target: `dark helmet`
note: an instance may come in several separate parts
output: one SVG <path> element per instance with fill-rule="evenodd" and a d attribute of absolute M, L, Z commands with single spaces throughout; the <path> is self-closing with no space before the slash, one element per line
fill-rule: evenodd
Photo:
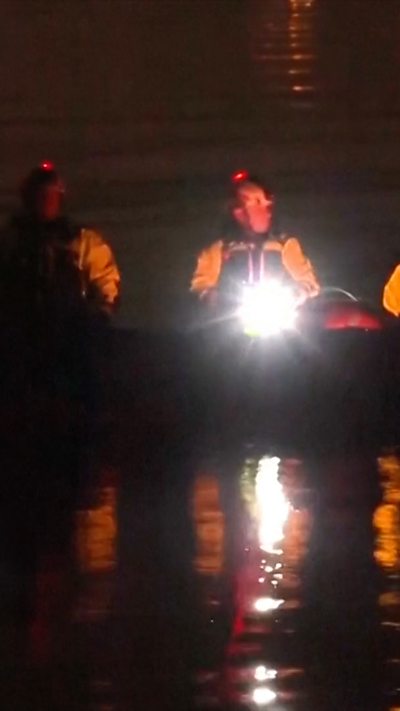
<path fill-rule="evenodd" d="M 24 206 L 29 209 L 34 205 L 36 197 L 41 188 L 47 186 L 54 186 L 61 194 L 65 194 L 65 187 L 63 182 L 54 166 L 51 162 L 45 161 L 31 171 L 23 181 L 20 192 L 22 201 Z"/>

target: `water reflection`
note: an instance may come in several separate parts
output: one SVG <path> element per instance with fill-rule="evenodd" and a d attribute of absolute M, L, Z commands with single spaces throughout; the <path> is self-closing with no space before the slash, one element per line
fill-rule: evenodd
<path fill-rule="evenodd" d="M 117 533 L 116 512 L 116 487 L 105 483 L 97 491 L 97 500 L 92 507 L 77 512 L 77 523 L 76 542 L 78 558 L 82 572 L 86 573 L 107 572 L 111 571 L 116 563 L 116 537 Z"/>
<path fill-rule="evenodd" d="M 303 675 L 301 660 L 292 659 L 298 663 L 288 665 L 287 661 L 293 654 L 296 658 L 292 642 L 298 620 L 298 613 L 302 606 L 299 575 L 299 567 L 303 550 L 297 543 L 297 520 L 299 512 L 295 499 L 302 485 L 301 463 L 295 460 L 281 460 L 277 457 L 264 456 L 259 459 L 246 460 L 241 477 L 241 488 L 247 510 L 247 534 L 244 539 L 244 555 L 236 580 L 236 607 L 233 626 L 224 661 L 223 690 L 226 701 L 231 704 L 253 702 L 260 706 L 297 698 L 296 686 Z M 284 647 L 289 655 L 281 655 Z M 308 519 L 306 538 L 310 531 Z"/>
<path fill-rule="evenodd" d="M 75 549 L 78 568 L 81 580 L 80 595 L 76 603 L 74 615 L 76 621 L 83 623 L 107 618 L 111 613 L 114 590 L 113 573 L 116 565 L 117 547 L 117 474 L 111 469 L 105 467 L 97 484 L 90 492 L 92 500 L 87 508 L 79 508 L 76 514 L 75 541 Z"/>
<path fill-rule="evenodd" d="M 378 563 L 387 572 L 395 572 L 400 570 L 400 459 L 394 454 L 389 454 L 379 459 L 379 463 L 383 492 L 383 499 L 381 504 L 377 508 L 374 515 L 374 524 L 377 530 L 375 556 Z"/>
<path fill-rule="evenodd" d="M 374 131 L 374 123 L 364 124 L 363 119 L 373 115 L 381 122 L 398 113 L 400 97 L 396 80 L 399 69 L 399 54 L 397 50 L 397 41 L 400 18 L 398 3 L 350 0 L 338 3 L 322 0 L 253 0 L 246 5 L 245 20 L 248 34 L 252 103 L 261 119 L 265 117 L 266 108 L 275 118 L 292 116 L 289 130 L 295 131 L 302 121 L 302 115 L 305 111 L 310 122 L 309 130 L 318 142 L 326 126 L 318 121 L 322 112 L 325 117 L 325 123 L 340 134 L 340 141 L 351 136 L 351 147 L 358 143 L 360 130 Z M 321 148 L 326 155 L 326 148 L 323 142 Z"/>
<path fill-rule="evenodd" d="M 86 494 L 84 507 L 82 501 L 78 501 L 74 531 L 74 548 L 77 570 L 80 582 L 73 610 L 73 635 L 75 664 L 86 678 L 86 687 L 82 701 L 94 708 L 115 708 L 114 703 L 116 696 L 114 667 L 116 656 L 108 641 L 112 638 L 112 632 L 115 615 L 113 608 L 115 597 L 115 571 L 117 563 L 117 496 L 118 476 L 115 470 L 104 462 Z"/>
<path fill-rule="evenodd" d="M 316 17 L 316 9 L 314 0 L 292 0 L 288 2 L 254 3 L 250 24 L 251 28 L 252 47 L 251 54 L 257 85 L 264 95 L 279 97 L 287 101 L 292 96 L 309 102 L 317 91 L 317 79 L 316 70 L 317 48 L 315 27 Z"/>
<path fill-rule="evenodd" d="M 221 573 L 223 567 L 224 545 L 224 517 L 220 505 L 220 486 L 218 480 L 214 475 L 201 474 L 196 478 L 193 495 L 193 517 L 195 526 L 197 542 L 197 550 L 195 562 L 195 567 L 199 573 L 205 575 Z"/>
<path fill-rule="evenodd" d="M 391 454 L 377 460 L 367 455 L 350 455 L 342 455 L 313 461 L 273 456 L 228 457 L 226 463 L 217 465 L 209 482 L 214 493 L 208 496 L 212 517 L 218 492 L 218 521 L 224 521 L 224 535 L 218 537 L 219 545 L 223 542 L 223 565 L 208 569 L 208 582 L 203 587 L 202 599 L 208 608 L 203 623 L 208 629 L 206 646 L 212 647 L 215 654 L 201 657 L 207 665 L 198 676 L 198 706 L 228 709 L 264 707 L 275 709 L 360 709 L 371 711 L 396 707 L 399 684 L 398 629 L 400 622 L 400 600 L 398 567 L 399 533 L 393 512 L 386 521 L 387 504 L 398 506 L 400 460 Z M 385 586 L 380 585 L 375 559 L 385 573 Z M 204 577 L 204 571 L 196 559 L 198 573 Z M 381 475 L 382 497 L 377 486 Z M 216 610 L 224 622 L 219 625 Z M 210 590 L 215 604 L 210 606 Z M 199 478 L 197 487 L 205 481 Z"/>
<path fill-rule="evenodd" d="M 230 579 L 233 593 L 228 633 L 220 654 L 214 676 L 209 676 L 200 696 L 223 706 L 252 705 L 262 706 L 292 701 L 300 697 L 304 674 L 302 656 L 296 648 L 296 630 L 299 626 L 302 606 L 300 571 L 311 529 L 311 515 L 304 502 L 304 476 L 301 462 L 294 459 L 281 460 L 273 456 L 247 458 L 234 470 L 229 470 L 230 481 L 221 475 L 225 487 L 234 488 L 238 485 L 238 497 L 236 505 L 231 497 L 224 496 L 230 503 L 231 513 L 227 512 L 229 522 L 236 527 L 234 549 L 231 561 L 232 570 Z M 237 470 L 237 484 L 232 478 Z"/>
<path fill-rule="evenodd" d="M 214 453 L 188 451 L 174 440 L 154 445 L 150 432 L 142 439 L 125 441 L 118 467 L 107 464 L 106 452 L 85 459 L 97 463 L 97 474 L 83 490 L 69 499 L 69 514 L 63 521 L 59 515 L 66 503 L 67 482 L 61 490 L 61 480 L 80 460 L 77 456 L 61 463 L 57 457 L 36 464 L 43 477 L 39 499 L 28 485 L 29 505 L 15 521 L 3 511 L 3 533 L 17 532 L 21 540 L 0 539 L 18 580 L 15 564 L 25 547 L 31 557 L 26 586 L 31 594 L 25 620 L 20 619 L 22 600 L 7 609 L 5 575 L 7 556 L 2 555 L 2 632 L 12 615 L 15 630 L 25 627 L 25 644 L 12 647 L 10 627 L 0 640 L 5 654 L 8 644 L 19 666 L 13 680 L 19 679 L 27 657 L 32 668 L 28 690 L 42 708 L 111 708 L 192 709 L 191 679 L 196 671 L 195 701 L 198 707 L 233 709 L 270 708 L 275 711 L 320 709 L 374 711 L 394 709 L 399 705 L 400 669 L 398 636 L 400 625 L 399 552 L 400 458 L 395 450 L 382 455 L 342 453 L 315 457 L 285 456 L 270 449 L 267 455 L 253 446 Z M 54 510 L 43 531 L 36 515 L 46 510 L 44 493 L 51 498 Z M 21 702 L 4 708 L 31 709 L 22 688 Z M 14 514 L 22 504 L 13 491 Z M 27 527 L 29 506 L 35 510 Z"/>
<path fill-rule="evenodd" d="M 376 533 L 375 544 L 375 558 L 383 572 L 383 581 L 379 598 L 380 616 L 382 628 L 384 646 L 386 651 L 385 678 L 385 691 L 394 703 L 400 704 L 400 660 L 399 656 L 400 610 L 400 458 L 397 452 L 389 452 L 378 459 L 381 478 L 382 494 L 382 501 L 375 511 L 373 519 Z"/>
<path fill-rule="evenodd" d="M 282 551 L 276 547 L 282 540 L 284 536 L 284 529 L 289 513 L 289 503 L 284 494 L 283 487 L 279 480 L 279 465 L 280 461 L 277 457 L 260 459 L 256 478 L 255 493 L 257 504 L 259 524 L 259 539 L 260 549 L 268 553 L 280 555 Z"/>

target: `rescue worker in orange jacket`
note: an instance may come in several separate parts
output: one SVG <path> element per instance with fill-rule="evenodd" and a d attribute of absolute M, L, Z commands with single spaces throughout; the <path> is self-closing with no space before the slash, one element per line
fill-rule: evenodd
<path fill-rule="evenodd" d="M 45 163 L 31 171 L 23 183 L 21 191 L 22 210 L 12 217 L 0 236 L 0 257 L 1 279 L 0 289 L 8 300 L 12 311 L 14 305 L 29 307 L 30 317 L 51 310 L 59 316 L 71 314 L 74 309 L 79 309 L 84 304 L 93 313 L 111 314 L 117 305 L 120 289 L 120 274 L 110 247 L 99 233 L 93 230 L 73 224 L 63 213 L 64 185 L 52 164 Z"/>
<path fill-rule="evenodd" d="M 272 193 L 257 180 L 242 172 L 232 177 L 232 195 L 228 206 L 229 214 L 228 223 L 218 240 L 202 251 L 198 258 L 196 268 L 192 278 L 191 290 L 201 298 L 214 303 L 217 297 L 217 291 L 227 285 L 240 282 L 252 282 L 268 276 L 280 277 L 296 284 L 299 303 L 319 294 L 320 287 L 311 263 L 304 253 L 297 237 L 284 234 L 273 234 L 271 229 L 274 199 Z"/>
<path fill-rule="evenodd" d="M 21 210 L 12 216 L 0 235 L 0 325 L 4 354 L 13 372 L 25 372 L 25 377 L 31 378 L 34 371 L 41 381 L 49 374 L 65 368 L 70 371 L 72 380 L 76 380 L 78 371 L 81 382 L 87 382 L 90 378 L 83 371 L 90 359 L 88 354 L 94 342 L 103 344 L 107 342 L 106 328 L 117 305 L 120 291 L 120 274 L 110 246 L 97 231 L 74 224 L 64 213 L 64 184 L 52 164 L 44 163 L 31 171 L 24 181 L 21 190 Z"/>
<path fill-rule="evenodd" d="M 398 318 L 400 314 L 400 263 L 394 269 L 384 287 L 383 294 L 383 305 L 385 309 Z"/>

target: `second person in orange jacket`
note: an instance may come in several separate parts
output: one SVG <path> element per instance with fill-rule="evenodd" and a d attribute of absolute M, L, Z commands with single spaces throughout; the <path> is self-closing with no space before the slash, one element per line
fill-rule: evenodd
<path fill-rule="evenodd" d="M 228 208 L 228 222 L 219 239 L 200 252 L 191 283 L 191 291 L 203 299 L 212 301 L 223 284 L 242 281 L 251 282 L 269 276 L 282 278 L 295 284 L 300 302 L 319 294 L 320 287 L 311 262 L 305 255 L 297 237 L 281 233 L 275 234 L 271 232 L 274 199 L 272 193 L 257 180 L 249 177 L 246 173 L 239 173 L 232 178 L 232 193 Z"/>

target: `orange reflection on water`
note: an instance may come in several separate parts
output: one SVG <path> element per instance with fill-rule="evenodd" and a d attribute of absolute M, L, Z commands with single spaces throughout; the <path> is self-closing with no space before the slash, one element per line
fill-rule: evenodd
<path fill-rule="evenodd" d="M 294 61 L 308 61 L 312 59 L 313 59 L 313 55 L 309 54 L 301 53 L 296 53 L 291 56 L 291 59 Z"/>
<path fill-rule="evenodd" d="M 252 45 L 252 59 L 264 84 L 264 90 L 279 101 L 286 95 L 290 97 L 292 106 L 304 107 L 312 102 L 316 87 L 315 65 L 317 49 L 317 39 L 315 30 L 316 14 L 314 4 L 311 0 L 299 1 L 287 3 L 265 3 L 255 4 L 255 15 L 253 25 L 250 30 Z M 307 73 L 307 86 L 297 87 L 301 82 L 292 80 L 292 70 L 297 71 L 297 67 L 304 68 Z"/>
<path fill-rule="evenodd" d="M 77 512 L 76 546 L 78 559 L 82 572 L 86 573 L 107 572 L 114 568 L 116 560 L 116 544 L 117 532 L 116 509 L 116 486 L 107 485 L 98 489 L 97 501 L 93 507 Z"/>
<path fill-rule="evenodd" d="M 302 68 L 298 67 L 300 68 L 293 68 L 289 69 L 288 73 L 292 76 L 297 75 L 295 76 L 304 75 L 308 75 L 310 72 L 311 71 L 307 68 Z"/>
<path fill-rule="evenodd" d="M 375 543 L 375 559 L 381 567 L 387 570 L 398 570 L 400 567 L 400 458 L 393 454 L 389 454 L 378 459 L 378 464 L 381 477 L 383 492 L 383 502 L 375 510 L 373 522 L 377 532 Z"/>
<path fill-rule="evenodd" d="M 311 8 L 315 0 L 290 0 L 293 10 L 307 8 L 305 9 Z"/>
<path fill-rule="evenodd" d="M 292 88 L 294 92 L 299 93 L 305 92 L 309 92 L 313 90 L 313 86 L 309 85 L 294 85 Z"/>
<path fill-rule="evenodd" d="M 307 63 L 309 77 L 313 72 L 313 66 L 315 59 L 315 40 L 312 19 L 314 14 L 310 11 L 312 7 L 312 0 L 291 0 L 290 8 L 291 12 L 289 22 L 289 29 L 291 56 L 292 65 L 288 70 L 289 77 L 297 73 L 296 64 L 300 62 Z M 315 86 L 312 82 L 305 85 L 297 83 L 292 85 L 291 89 L 294 94 L 311 93 L 315 90 Z"/>
<path fill-rule="evenodd" d="M 225 520 L 220 504 L 220 488 L 218 480 L 215 476 L 208 474 L 201 474 L 196 479 L 193 494 L 193 515 L 196 537 L 196 545 L 195 568 L 200 574 L 207 575 L 220 573 L 223 567 L 224 557 L 224 530 Z"/>

